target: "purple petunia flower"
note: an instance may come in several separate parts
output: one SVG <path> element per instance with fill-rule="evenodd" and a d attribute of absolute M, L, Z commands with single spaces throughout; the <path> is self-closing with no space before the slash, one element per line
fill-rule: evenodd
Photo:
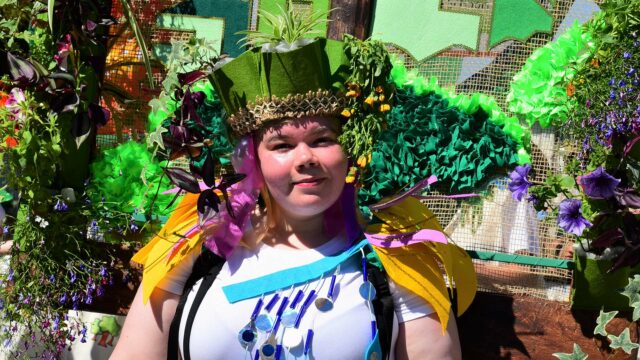
<path fill-rule="evenodd" d="M 625 51 L 623 55 L 623 58 L 626 59 L 630 59 L 631 57 L 631 53 Z"/>
<path fill-rule="evenodd" d="M 596 199 L 607 199 L 614 196 L 614 190 L 619 184 L 621 180 L 613 177 L 604 170 L 602 165 L 592 172 L 586 175 L 577 177 L 577 180 L 583 191 L 588 197 Z"/>
<path fill-rule="evenodd" d="M 582 216 L 581 206 L 582 202 L 576 199 L 565 199 L 559 204 L 558 225 L 565 231 L 580 236 L 586 228 L 590 227 L 593 225 Z"/>
<path fill-rule="evenodd" d="M 511 172 L 509 176 L 511 180 L 508 185 L 509 190 L 512 192 L 512 197 L 518 201 L 521 201 L 524 196 L 528 191 L 528 189 L 531 185 L 527 178 L 531 168 L 531 164 L 526 164 L 522 166 L 517 166 L 513 172 Z"/>

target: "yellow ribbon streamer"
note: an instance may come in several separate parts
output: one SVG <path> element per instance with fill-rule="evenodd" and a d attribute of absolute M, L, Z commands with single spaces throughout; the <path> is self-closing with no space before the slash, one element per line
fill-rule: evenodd
<path fill-rule="evenodd" d="M 183 235 L 198 224 L 197 204 L 198 194 L 187 193 L 183 198 L 161 230 L 151 241 L 133 256 L 132 261 L 144 265 L 142 285 L 143 293 L 143 303 L 146 304 L 153 291 L 163 278 L 180 262 L 193 251 L 200 251 L 202 241 L 199 230 L 188 238 Z"/>
<path fill-rule="evenodd" d="M 451 306 L 447 287 L 447 283 L 457 288 L 458 314 L 461 314 L 468 309 L 475 295 L 477 287 L 477 281 L 474 268 L 471 259 L 465 251 L 453 243 L 444 244 L 433 242 L 425 242 L 407 246 L 394 248 L 374 247 L 389 277 L 397 284 L 409 290 L 429 303 L 435 310 L 442 324 L 443 334 L 446 329 Z M 377 233 L 386 235 L 410 232 L 426 229 L 443 230 L 435 216 L 427 207 L 414 197 L 410 197 L 393 206 L 377 211 L 373 214 L 384 222 L 369 226 L 366 231 L 370 233 Z M 447 282 L 442 272 L 441 266 L 444 270 Z"/>

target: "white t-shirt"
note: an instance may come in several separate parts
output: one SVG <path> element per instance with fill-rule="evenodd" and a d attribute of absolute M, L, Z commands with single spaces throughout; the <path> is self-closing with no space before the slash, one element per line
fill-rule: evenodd
<path fill-rule="evenodd" d="M 258 331 L 257 343 L 247 351 L 239 344 L 238 333 L 248 324 L 252 312 L 259 298 L 253 298 L 230 304 L 221 287 L 261 277 L 279 271 L 312 263 L 344 250 L 345 240 L 338 237 L 315 249 L 299 250 L 272 247 L 262 244 L 253 250 L 239 246 L 230 256 L 202 301 L 192 326 L 190 342 L 190 354 L 192 359 L 253 359 L 256 351 L 268 337 L 268 333 Z M 355 256 L 342 264 L 336 279 L 333 296 L 334 306 L 331 311 L 321 312 L 311 303 L 300 323 L 299 330 L 305 337 L 308 329 L 313 329 L 310 359 L 362 359 L 371 339 L 371 320 L 376 319 L 367 303 L 359 294 L 359 287 L 363 282 L 360 257 Z M 430 305 L 405 289 L 390 282 L 390 287 L 394 302 L 397 321 L 394 321 L 391 349 L 394 349 L 397 333 L 397 322 L 404 322 L 434 313 Z M 186 261 L 174 270 L 158 287 L 176 294 L 181 294 L 196 255 L 190 261 Z M 293 298 L 298 289 L 303 289 L 306 296 L 313 288 L 319 296 L 326 296 L 332 273 L 306 284 L 280 290 L 280 300 L 285 296 Z M 201 282 L 199 280 L 188 295 L 179 332 L 180 346 L 182 352 L 186 318 Z M 280 359 L 303 359 L 304 341 L 298 347 L 283 350 Z M 276 336 L 280 344 L 283 335 L 294 330 L 281 325 Z M 275 315 L 281 300 L 271 309 L 270 315 Z M 265 305 L 274 294 L 264 294 Z M 297 308 L 301 307 L 304 298 L 298 303 Z"/>

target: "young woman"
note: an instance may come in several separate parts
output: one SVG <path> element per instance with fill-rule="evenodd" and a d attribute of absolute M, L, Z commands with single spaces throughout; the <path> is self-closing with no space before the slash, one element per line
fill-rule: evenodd
<path fill-rule="evenodd" d="M 335 84 L 348 67 L 342 43 L 318 39 L 299 42 L 281 52 L 255 48 L 215 70 L 211 80 L 229 116 L 227 120 L 239 140 L 233 158 L 235 171 L 249 175 L 230 191 L 231 215 L 222 205 L 214 224 L 199 226 L 202 236 L 191 247 L 166 275 L 156 276 L 150 268 L 159 264 L 170 264 L 177 245 L 194 233 L 189 231 L 172 241 L 150 243 L 135 260 L 145 263 L 145 278 L 133 302 L 112 359 L 154 359 L 175 358 L 174 349 L 168 345 L 171 325 L 174 317 L 179 356 L 184 359 L 394 359 L 460 359 L 460 346 L 455 322 L 452 318 L 445 284 L 434 259 L 430 257 L 441 244 L 408 246 L 412 251 L 391 246 L 393 251 L 371 246 L 367 239 L 377 239 L 375 234 L 365 234 L 355 215 L 355 189 L 350 168 L 356 158 L 344 148 L 340 135 L 357 116 L 356 110 L 344 112 L 350 97 L 357 97 L 361 88 L 351 83 L 349 92 L 336 90 Z M 184 290 L 202 244 L 222 259 L 217 269 Z M 422 219 L 406 228 L 389 219 L 379 231 L 423 229 L 427 210 L 420 210 L 411 220 Z M 188 216 L 174 213 L 165 227 L 168 239 L 175 234 Z M 391 276 L 380 281 L 369 277 L 376 257 Z M 403 207 L 380 216 L 384 221 L 416 205 Z M 386 312 L 380 302 L 386 290 L 393 309 Z M 411 254 L 430 267 L 424 277 Z M 382 102 L 382 87 L 369 84 L 371 92 Z M 446 267 L 456 263 L 454 251 L 447 255 Z M 434 286 L 415 280 L 425 278 L 437 282 Z M 391 244 L 394 234 L 381 235 Z M 193 204 L 193 199 L 186 198 L 180 205 Z M 257 194 L 261 197 L 263 206 L 256 205 Z M 363 109 L 373 103 L 363 99 Z M 375 76 L 386 80 L 388 72 Z M 389 109 L 379 106 L 378 115 Z"/>
<path fill-rule="evenodd" d="M 250 299 L 231 304 L 227 302 L 221 290 L 223 286 L 282 270 L 308 264 L 344 250 L 349 246 L 344 231 L 325 228 L 325 213 L 338 199 L 343 189 L 347 172 L 347 158 L 337 140 L 339 129 L 334 119 L 306 117 L 278 122 L 263 129 L 258 136 L 257 154 L 265 184 L 272 198 L 278 221 L 272 230 L 265 234 L 257 230 L 266 220 L 264 216 L 256 216 L 253 228 L 246 235 L 248 247 L 239 246 L 227 260 L 204 300 L 194 322 L 190 341 L 191 359 L 235 359 L 254 358 L 238 341 L 238 333 L 247 323 L 257 300 Z M 339 289 L 334 297 L 334 309 L 325 313 L 311 305 L 302 318 L 302 329 L 314 328 L 313 353 L 314 359 L 360 359 L 370 342 L 370 311 L 367 304 L 358 293 L 362 278 L 359 262 L 354 261 L 340 267 L 337 278 Z M 455 322 L 451 319 L 443 336 L 439 320 L 428 304 L 399 287 L 392 285 L 398 325 L 394 325 L 395 359 L 460 359 L 460 349 Z M 152 293 L 149 303 L 143 306 L 140 290 L 134 301 L 112 359 L 164 359 L 167 355 L 168 330 L 182 289 L 164 283 Z M 318 295 L 326 294 L 329 282 L 323 278 L 282 290 L 281 298 L 294 293 L 299 289 L 308 292 L 315 288 Z M 286 358 L 303 358 L 304 349 L 286 351 Z M 268 334 L 256 340 L 256 346 L 262 345 Z M 285 328 L 277 336 L 283 336 L 292 328 Z M 187 272 L 178 267 L 177 272 Z"/>

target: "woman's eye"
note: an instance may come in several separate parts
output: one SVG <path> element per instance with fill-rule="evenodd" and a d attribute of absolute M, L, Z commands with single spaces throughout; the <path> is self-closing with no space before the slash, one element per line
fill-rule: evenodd
<path fill-rule="evenodd" d="M 315 140 L 315 144 L 322 145 L 329 145 L 335 143 L 336 140 L 330 137 L 323 137 Z"/>
<path fill-rule="evenodd" d="M 273 145 L 272 150 L 276 151 L 287 150 L 291 148 L 291 145 L 290 145 L 286 143 L 281 143 Z"/>

